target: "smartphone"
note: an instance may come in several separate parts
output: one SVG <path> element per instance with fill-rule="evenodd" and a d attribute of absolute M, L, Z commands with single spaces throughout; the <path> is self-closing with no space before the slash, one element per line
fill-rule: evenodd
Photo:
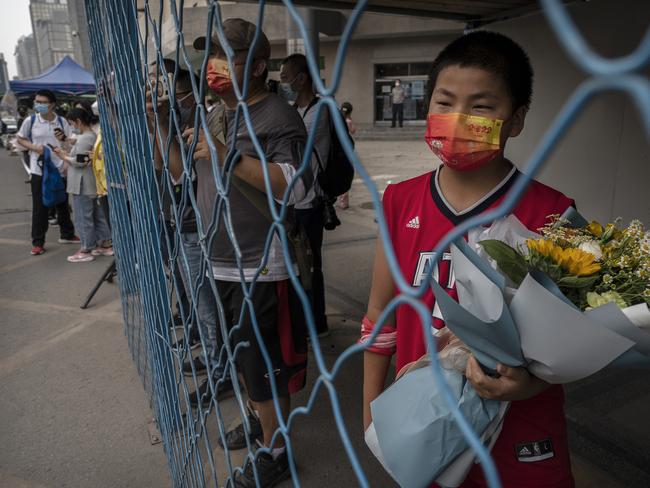
<path fill-rule="evenodd" d="M 56 147 L 49 143 L 46 143 L 46 144 L 50 149 L 55 150 L 56 148 Z"/>
<path fill-rule="evenodd" d="M 157 101 L 165 101 L 169 99 L 169 90 L 173 88 L 173 73 L 168 73 L 166 77 L 162 73 L 156 78 L 155 74 L 151 74 L 152 90 L 156 90 L 157 94 Z"/>

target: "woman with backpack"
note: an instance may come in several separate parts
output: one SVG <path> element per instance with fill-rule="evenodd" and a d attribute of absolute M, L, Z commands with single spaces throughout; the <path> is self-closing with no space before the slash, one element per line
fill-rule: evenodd
<path fill-rule="evenodd" d="M 75 222 L 81 238 L 81 249 L 66 259 L 72 263 L 93 261 L 97 255 L 113 255 L 112 247 L 107 247 L 106 243 L 111 239 L 110 230 L 103 210 L 97 203 L 97 189 L 91 158 L 97 135 L 92 129 L 93 118 L 91 113 L 82 108 L 73 108 L 66 117 L 71 126 L 79 131 L 70 153 L 66 154 L 61 148 L 55 149 L 56 154 L 64 160 L 67 173 L 67 190 L 72 196 L 72 200 Z"/>

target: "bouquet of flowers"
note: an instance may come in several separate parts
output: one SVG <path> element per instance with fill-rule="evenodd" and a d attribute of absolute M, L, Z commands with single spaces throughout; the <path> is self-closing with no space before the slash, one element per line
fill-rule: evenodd
<path fill-rule="evenodd" d="M 588 310 L 612 302 L 622 309 L 639 304 L 650 304 L 650 232 L 644 232 L 643 223 L 634 219 L 627 228 L 620 229 L 618 220 L 604 226 L 595 221 L 581 227 L 569 227 L 569 221 L 555 214 L 548 225 L 542 228 L 540 238 L 526 238 L 525 245 L 515 248 L 502 241 L 492 239 L 478 242 L 499 267 L 516 287 L 520 286 L 529 269 L 538 270 L 546 274 L 558 287 L 565 297 L 581 310 Z"/>
<path fill-rule="evenodd" d="M 565 383 L 585 378 L 607 366 L 648 368 L 650 364 L 650 236 L 639 221 L 632 221 L 627 228 L 620 228 L 618 221 L 604 225 L 587 221 L 571 207 L 561 216 L 553 216 L 539 234 L 531 232 L 512 215 L 494 222 L 491 227 L 470 232 L 467 243 L 460 241 L 451 246 L 459 296 L 459 303 L 447 301 L 434 284 L 434 291 L 448 326 L 472 351 L 480 362 L 491 369 L 494 362 L 486 353 L 486 348 L 512 347 L 512 342 L 503 342 L 503 337 L 516 340 L 530 372 L 549 383 Z M 499 299 L 497 291 L 503 291 L 503 300 Z"/>

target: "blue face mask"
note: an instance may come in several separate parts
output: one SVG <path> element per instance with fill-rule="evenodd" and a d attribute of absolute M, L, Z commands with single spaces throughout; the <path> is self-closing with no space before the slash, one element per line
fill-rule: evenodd
<path fill-rule="evenodd" d="M 46 103 L 34 103 L 34 110 L 40 114 L 44 114 L 48 112 L 50 107 L 50 104 Z"/>

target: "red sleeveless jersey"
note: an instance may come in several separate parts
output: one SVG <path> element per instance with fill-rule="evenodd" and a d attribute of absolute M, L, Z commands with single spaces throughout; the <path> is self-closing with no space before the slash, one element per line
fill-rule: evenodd
<path fill-rule="evenodd" d="M 520 173 L 514 167 L 510 174 L 480 201 L 462 213 L 458 213 L 446 202 L 438 184 L 436 171 L 387 187 L 383 197 L 383 207 L 396 256 L 404 279 L 416 288 L 423 282 L 428 263 L 433 260 L 438 261 L 433 275 L 452 297 L 457 299 L 450 253 L 446 252 L 440 257 L 435 257 L 432 251 L 443 237 L 462 221 L 499 205 Z M 564 397 L 561 386 L 554 386 L 532 398 L 512 403 L 504 421 L 503 429 L 492 451 L 504 488 L 572 488 L 574 484 L 571 473 L 563 407 Z M 546 223 L 550 214 L 562 214 L 573 202 L 561 193 L 533 180 L 512 213 L 530 230 L 536 231 Z M 397 370 L 426 354 L 426 349 L 421 323 L 416 312 L 410 306 L 399 306 L 396 311 L 397 343 Z M 435 328 L 442 328 L 444 324 L 440 310 L 436 307 L 433 292 L 429 289 L 421 300 L 432 310 Z M 463 487 L 487 487 L 481 467 L 477 464 L 472 469 Z"/>

